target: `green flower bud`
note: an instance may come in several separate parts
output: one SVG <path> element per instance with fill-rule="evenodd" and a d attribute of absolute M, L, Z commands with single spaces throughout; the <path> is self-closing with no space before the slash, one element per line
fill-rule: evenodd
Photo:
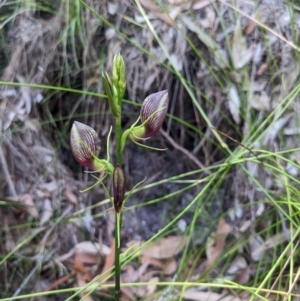
<path fill-rule="evenodd" d="M 118 92 L 118 98 L 121 99 L 123 98 L 126 88 L 126 75 L 125 64 L 123 58 L 120 54 L 119 54 L 114 57 L 113 61 L 112 80 L 113 85 L 115 86 Z"/>

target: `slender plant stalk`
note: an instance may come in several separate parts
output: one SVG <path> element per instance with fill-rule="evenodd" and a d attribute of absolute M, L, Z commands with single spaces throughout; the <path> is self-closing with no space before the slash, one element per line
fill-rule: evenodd
<path fill-rule="evenodd" d="M 122 159 L 121 142 L 121 136 L 122 132 L 121 127 L 121 117 L 122 116 L 118 117 L 117 116 L 115 124 L 116 126 L 116 162 L 121 168 L 122 164 Z"/>
<path fill-rule="evenodd" d="M 122 212 L 117 213 L 116 211 L 115 216 L 115 301 L 119 301 L 121 292 L 120 287 L 120 273 L 121 275 L 120 266 L 120 252 L 121 240 L 120 236 L 121 228 Z M 121 140 L 121 116 L 116 118 L 116 123 L 115 121 L 116 129 L 116 163 L 120 166 L 122 166 L 122 161 Z"/>
<path fill-rule="evenodd" d="M 117 213 L 116 211 L 115 216 L 115 223 L 116 227 L 115 232 L 115 301 L 119 301 L 120 299 L 121 290 L 120 287 L 120 273 L 121 275 L 120 266 L 120 241 L 121 221 L 121 213 Z"/>

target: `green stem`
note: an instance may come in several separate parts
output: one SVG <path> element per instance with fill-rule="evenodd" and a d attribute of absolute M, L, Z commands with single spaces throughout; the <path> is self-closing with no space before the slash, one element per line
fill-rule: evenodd
<path fill-rule="evenodd" d="M 120 299 L 121 292 L 120 285 L 120 277 L 121 273 L 120 264 L 120 236 L 122 217 L 121 213 L 115 213 L 115 223 L 116 227 L 115 232 L 115 301 L 119 301 Z"/>
<path fill-rule="evenodd" d="M 120 252 L 121 240 L 120 235 L 121 229 L 122 217 L 121 212 L 119 213 L 116 212 L 115 215 L 115 267 L 115 301 L 119 301 L 120 299 L 121 292 L 120 287 L 120 277 L 121 273 L 120 269 Z M 122 166 L 122 160 L 121 139 L 122 130 L 121 127 L 121 116 L 117 117 L 116 118 L 115 124 L 116 128 L 116 164 L 118 164 L 121 168 Z"/>
<path fill-rule="evenodd" d="M 116 162 L 121 168 L 122 166 L 122 159 L 121 142 L 121 136 L 122 132 L 121 125 L 121 116 L 117 117 L 116 118 L 116 124 L 115 122 L 116 128 Z"/>

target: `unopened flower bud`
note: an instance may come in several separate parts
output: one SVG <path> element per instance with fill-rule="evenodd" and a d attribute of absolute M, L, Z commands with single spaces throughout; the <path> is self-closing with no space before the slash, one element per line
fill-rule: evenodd
<path fill-rule="evenodd" d="M 125 92 L 126 86 L 126 77 L 125 64 L 123 58 L 120 54 L 119 54 L 114 57 L 113 61 L 112 80 L 113 85 L 115 86 L 118 94 L 119 99 L 123 99 L 122 98 Z"/>
<path fill-rule="evenodd" d="M 113 174 L 113 186 L 114 206 L 115 210 L 118 214 L 122 209 L 123 201 L 124 201 L 125 189 L 125 176 L 122 168 L 118 165 L 116 165 Z"/>
<path fill-rule="evenodd" d="M 92 170 L 99 170 L 103 168 L 103 164 L 101 164 L 97 159 L 98 154 L 99 156 L 100 150 L 100 142 L 97 134 L 94 129 L 86 125 L 79 122 L 75 121 L 72 126 L 70 138 L 70 142 L 72 151 L 75 158 L 79 164 Z"/>

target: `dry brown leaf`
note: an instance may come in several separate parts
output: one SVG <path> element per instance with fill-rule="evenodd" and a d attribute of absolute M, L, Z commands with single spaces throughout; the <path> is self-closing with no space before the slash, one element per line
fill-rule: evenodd
<path fill-rule="evenodd" d="M 152 265 L 156 267 L 163 268 L 163 262 L 160 260 L 147 256 L 143 255 L 142 257 L 141 255 L 141 263 L 147 263 Z"/>
<path fill-rule="evenodd" d="M 257 23 L 253 20 L 250 20 L 248 24 L 244 27 L 243 31 L 246 36 L 251 34 L 255 28 Z"/>
<path fill-rule="evenodd" d="M 126 266 L 123 270 L 123 271 L 126 270 L 126 273 L 123 274 L 122 277 L 123 282 L 128 283 L 132 282 L 136 282 L 138 280 L 142 279 L 142 277 L 145 273 L 149 265 L 149 262 L 145 262 L 136 270 L 130 265 Z"/>
<path fill-rule="evenodd" d="M 268 64 L 266 63 L 262 63 L 264 64 L 261 64 L 257 71 L 257 75 L 259 76 L 263 74 L 267 69 L 268 68 Z"/>
<path fill-rule="evenodd" d="M 135 286 L 137 287 L 133 287 L 133 291 L 135 294 L 136 295 L 140 298 L 146 297 L 147 295 L 147 286 Z"/>
<path fill-rule="evenodd" d="M 156 285 L 159 281 L 159 277 L 147 277 L 147 279 L 142 279 L 143 282 L 149 282 L 149 284 L 145 286 L 141 286 L 133 287 L 133 291 L 138 297 L 142 298 L 148 296 L 153 293 L 156 289 Z M 149 275 L 153 274 L 153 270 Z"/>
<path fill-rule="evenodd" d="M 217 228 L 216 234 L 224 234 L 226 235 L 232 232 L 232 230 L 233 230 L 231 225 L 227 224 L 225 220 L 223 219 L 225 218 L 220 218 Z"/>
<path fill-rule="evenodd" d="M 93 265 L 93 264 L 98 266 L 103 261 L 99 254 L 93 254 L 82 252 L 74 252 L 74 257 L 76 257 L 76 260 L 80 261 L 81 263 L 86 264 Z"/>
<path fill-rule="evenodd" d="M 146 256 L 142 256 L 141 259 L 141 263 L 148 263 L 162 270 L 162 272 L 166 275 L 171 275 L 175 273 L 177 269 L 177 263 L 175 259 L 169 260 L 161 260 L 153 258 Z"/>
<path fill-rule="evenodd" d="M 171 275 L 175 274 L 178 265 L 176 260 L 174 259 L 170 261 L 167 261 L 164 267 L 163 268 L 163 273 L 166 275 Z"/>
<path fill-rule="evenodd" d="M 40 226 L 44 225 L 52 216 L 53 214 L 53 210 L 51 201 L 49 199 L 45 199 L 43 205 L 43 210 L 41 214 L 40 222 Z"/>
<path fill-rule="evenodd" d="M 122 252 L 128 252 L 129 249 L 132 252 L 136 251 L 136 250 L 144 244 L 144 241 L 137 241 L 133 240 L 126 243 L 126 248 L 122 248 Z"/>
<path fill-rule="evenodd" d="M 86 285 L 86 282 L 84 278 L 82 278 L 82 274 L 80 273 L 75 274 L 77 275 L 77 285 L 78 287 L 82 287 Z M 81 299 L 79 300 L 88 301 L 94 301 L 94 300 L 90 295 L 86 296 L 86 293 L 88 293 L 84 291 L 80 293 L 80 295 Z"/>
<path fill-rule="evenodd" d="M 147 286 L 147 294 L 148 296 L 155 292 L 157 285 L 156 285 L 159 281 L 159 277 L 154 277 L 150 278 L 148 282 L 150 283 Z"/>
<path fill-rule="evenodd" d="M 245 284 L 249 282 L 251 275 L 251 270 L 249 266 L 248 266 L 244 268 L 239 270 L 239 271 L 233 280 L 235 282 L 241 284 Z"/>
<path fill-rule="evenodd" d="M 84 265 L 79 259 L 78 261 L 76 256 L 74 256 L 74 260 L 73 271 L 75 271 L 77 276 L 77 279 L 81 279 L 80 280 L 85 282 L 86 283 L 90 282 L 92 279 L 92 277 Z"/>
<path fill-rule="evenodd" d="M 32 195 L 28 194 L 23 194 L 25 195 L 18 196 L 17 202 L 18 200 L 21 204 L 25 205 L 25 211 L 32 216 L 36 218 L 40 217 L 39 216 L 39 214 L 35 206 L 34 201 L 32 197 Z"/>
<path fill-rule="evenodd" d="M 174 26 L 172 21 L 170 19 L 171 16 L 164 13 L 163 13 L 161 9 L 153 3 L 153 1 L 144 0 L 140 0 L 141 4 L 148 9 L 152 11 L 152 13 L 158 17 L 160 19 L 167 24 L 171 26 Z M 174 16 L 175 14 L 175 18 L 179 13 L 179 11 L 174 14 L 174 9 L 177 10 L 178 10 L 178 8 L 174 8 L 173 11 Z M 173 15 L 172 17 L 174 17 Z"/>
<path fill-rule="evenodd" d="M 57 288 L 58 287 L 64 283 L 68 281 L 69 281 L 69 279 L 74 276 L 76 272 L 72 271 L 74 272 L 71 272 L 71 273 L 56 280 L 47 287 L 46 288 L 44 291 L 47 292 L 45 291 L 50 291 Z"/>
<path fill-rule="evenodd" d="M 161 9 L 151 1 L 147 0 L 141 0 L 140 3 L 146 8 L 150 10 L 154 13 L 161 13 Z"/>
<path fill-rule="evenodd" d="M 70 185 L 67 185 L 65 191 L 65 195 L 68 200 L 73 204 L 76 205 L 78 204 L 78 200 L 74 193 L 72 192 L 70 187 L 68 186 Z"/>
<path fill-rule="evenodd" d="M 134 270 L 134 268 L 130 265 L 126 266 L 122 271 L 126 270 L 126 273 L 123 274 L 121 278 L 123 283 L 128 283 L 132 282 L 141 281 L 145 282 L 152 277 L 153 274 L 148 275 L 150 276 L 145 275 L 145 271 L 146 271 L 149 265 L 149 263 L 147 262 L 142 264 L 138 270 Z M 143 297 L 147 295 L 147 287 L 145 286 L 140 286 L 136 287 L 134 286 L 130 286 L 132 287 L 127 287 L 127 290 L 122 291 L 129 297 L 133 300 L 135 300 L 134 295 L 138 295 L 139 297 Z"/>
<path fill-rule="evenodd" d="M 188 237 L 187 236 L 183 236 L 177 235 L 179 236 L 171 236 L 166 238 L 162 238 L 156 241 L 151 243 L 145 247 L 142 251 L 143 255 L 158 259 L 167 259 L 181 252 L 185 246 L 188 241 Z"/>
<path fill-rule="evenodd" d="M 144 282 L 148 282 L 149 280 L 155 276 L 157 276 L 158 272 L 159 271 L 153 270 L 149 270 L 143 274 L 141 278 L 141 281 Z"/>
<path fill-rule="evenodd" d="M 226 272 L 226 279 L 233 281 L 240 284 L 244 284 L 248 282 L 250 278 L 250 269 L 244 257 L 238 255 L 232 262 Z"/>
<path fill-rule="evenodd" d="M 141 279 L 143 279 L 143 276 L 146 272 L 149 266 L 149 263 L 147 262 L 143 264 L 138 268 L 136 275 L 136 277 L 137 275 L 136 280 Z"/>
<path fill-rule="evenodd" d="M 132 265 L 128 265 L 122 268 L 123 273 L 125 270 L 125 272 L 122 276 L 122 282 L 128 283 L 133 282 L 135 282 L 136 278 L 136 272 Z"/>
<path fill-rule="evenodd" d="M 239 270 L 247 267 L 248 266 L 246 261 L 244 257 L 238 255 L 232 262 L 226 272 L 226 274 L 228 274 L 235 275 Z"/>
<path fill-rule="evenodd" d="M 246 299 L 241 299 L 240 297 L 232 296 L 227 296 L 224 294 L 219 294 L 211 292 L 202 292 L 195 289 L 189 289 L 183 294 L 184 298 L 191 300 L 202 301 L 206 300 L 213 301 L 246 301 Z"/>
<path fill-rule="evenodd" d="M 123 273 L 121 279 L 123 283 L 127 283 L 139 281 L 146 282 L 158 282 L 159 278 L 153 276 L 158 272 L 153 270 L 146 272 L 152 259 L 144 257 L 143 259 L 144 263 L 140 266 L 138 270 L 136 270 L 130 265 L 123 268 Z M 131 300 L 136 300 L 134 295 L 141 297 L 141 298 L 147 296 L 155 290 L 156 286 L 152 283 L 147 286 L 140 286 L 136 287 L 134 286 L 122 288 L 122 292 Z M 160 261 L 152 261 L 157 263 Z"/>
<path fill-rule="evenodd" d="M 196 1 L 191 1 L 192 5 L 192 9 L 195 10 L 201 9 L 206 6 L 212 3 L 213 2 L 217 1 L 215 0 L 194 0 Z"/>
<path fill-rule="evenodd" d="M 144 241 L 138 241 L 132 240 L 127 243 L 126 242 L 126 246 L 125 248 L 121 248 L 121 252 L 124 253 L 129 254 L 135 251 L 143 245 Z"/>
<path fill-rule="evenodd" d="M 102 280 L 106 278 L 108 274 L 104 272 L 108 271 L 114 264 L 115 260 L 115 252 L 111 252 L 107 257 L 106 255 L 105 263 L 101 272 L 101 273 L 105 273 L 104 275 L 99 278 L 99 281 L 102 282 Z M 111 246 L 111 250 L 114 250 L 115 248 L 115 241 L 113 238 Z"/>
<path fill-rule="evenodd" d="M 212 234 L 208 240 L 206 249 L 206 253 L 207 259 L 206 266 L 209 266 L 215 262 L 216 258 L 220 255 L 223 250 L 224 249 L 227 235 L 232 231 L 232 227 L 228 224 L 227 224 L 223 218 L 220 218 L 216 232 Z"/>
<path fill-rule="evenodd" d="M 76 246 L 75 245 L 76 253 L 80 252 L 98 255 L 108 256 L 111 252 L 111 249 L 107 246 L 103 244 L 101 244 L 101 247 L 99 244 L 91 242 L 92 241 L 84 241 L 77 243 Z"/>
<path fill-rule="evenodd" d="M 135 300 L 133 293 L 132 294 L 133 297 L 131 298 L 125 293 L 123 292 L 123 288 L 120 290 L 122 290 L 122 294 L 120 300 L 123 301 L 131 301 Z"/>

